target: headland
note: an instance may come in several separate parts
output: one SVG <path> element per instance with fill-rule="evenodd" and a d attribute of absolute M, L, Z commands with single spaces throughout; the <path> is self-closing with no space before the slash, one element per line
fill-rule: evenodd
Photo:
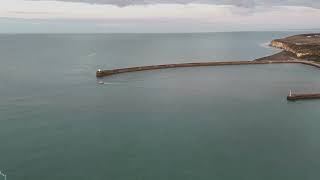
<path fill-rule="evenodd" d="M 278 39 L 272 40 L 270 46 L 282 49 L 287 52 L 291 53 L 293 53 L 288 55 L 294 55 L 298 58 L 312 60 L 320 60 L 320 33 L 318 34 L 304 34 L 287 37 L 282 39 Z"/>

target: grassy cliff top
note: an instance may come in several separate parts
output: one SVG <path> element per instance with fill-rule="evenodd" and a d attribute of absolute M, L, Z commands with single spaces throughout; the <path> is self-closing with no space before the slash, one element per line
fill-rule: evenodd
<path fill-rule="evenodd" d="M 320 33 L 316 33 L 318 34 L 306 34 L 296 35 L 288 37 L 281 39 L 277 39 L 277 41 L 280 41 L 288 43 L 292 43 L 298 45 L 316 45 L 320 46 Z"/>

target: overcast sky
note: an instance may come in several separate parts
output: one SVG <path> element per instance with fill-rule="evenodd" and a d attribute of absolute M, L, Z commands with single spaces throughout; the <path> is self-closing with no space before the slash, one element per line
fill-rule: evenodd
<path fill-rule="evenodd" d="M 10 32 L 14 33 L 19 32 L 198 32 L 221 31 L 239 31 L 272 30 L 314 29 L 320 28 L 320 0 L 63 0 L 59 1 L 47 0 L 0 0 L 0 32 Z"/>

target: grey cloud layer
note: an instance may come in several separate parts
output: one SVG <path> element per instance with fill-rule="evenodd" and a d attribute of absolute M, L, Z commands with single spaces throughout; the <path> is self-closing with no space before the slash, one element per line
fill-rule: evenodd
<path fill-rule="evenodd" d="M 60 0 L 58 1 L 80 2 L 90 3 L 101 4 L 110 4 L 120 6 L 136 5 L 143 4 L 147 4 L 168 3 L 176 3 L 180 4 L 193 3 L 198 3 L 217 4 L 232 5 L 244 7 L 253 7 L 257 5 L 284 5 L 305 6 L 317 8 L 320 8 L 320 4 L 319 0 Z M 35 0 L 38 1 L 44 1 L 42 0 Z"/>

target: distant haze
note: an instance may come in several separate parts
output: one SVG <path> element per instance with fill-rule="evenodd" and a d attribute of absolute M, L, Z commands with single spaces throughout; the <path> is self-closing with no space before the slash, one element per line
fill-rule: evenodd
<path fill-rule="evenodd" d="M 311 0 L 300 1 L 296 0 L 217 0 L 111 0 L 63 0 L 59 1 L 37 0 L 0 0 L 0 32 L 22 33 L 27 32 L 199 32 L 222 31 L 252 31 L 275 30 L 310 29 L 316 29 L 320 27 L 320 2 Z"/>
<path fill-rule="evenodd" d="M 61 0 L 59 1 L 74 2 L 83 2 L 95 4 L 108 4 L 122 6 L 136 5 L 147 4 L 169 4 L 167 3 L 176 4 L 186 4 L 193 3 L 214 4 L 231 5 L 247 7 L 253 7 L 259 5 L 267 5 L 271 6 L 276 5 L 281 5 L 286 6 L 288 5 L 299 6 L 320 7 L 320 2 L 316 0 Z M 45 1 L 43 0 L 35 0 L 38 1 Z"/>

